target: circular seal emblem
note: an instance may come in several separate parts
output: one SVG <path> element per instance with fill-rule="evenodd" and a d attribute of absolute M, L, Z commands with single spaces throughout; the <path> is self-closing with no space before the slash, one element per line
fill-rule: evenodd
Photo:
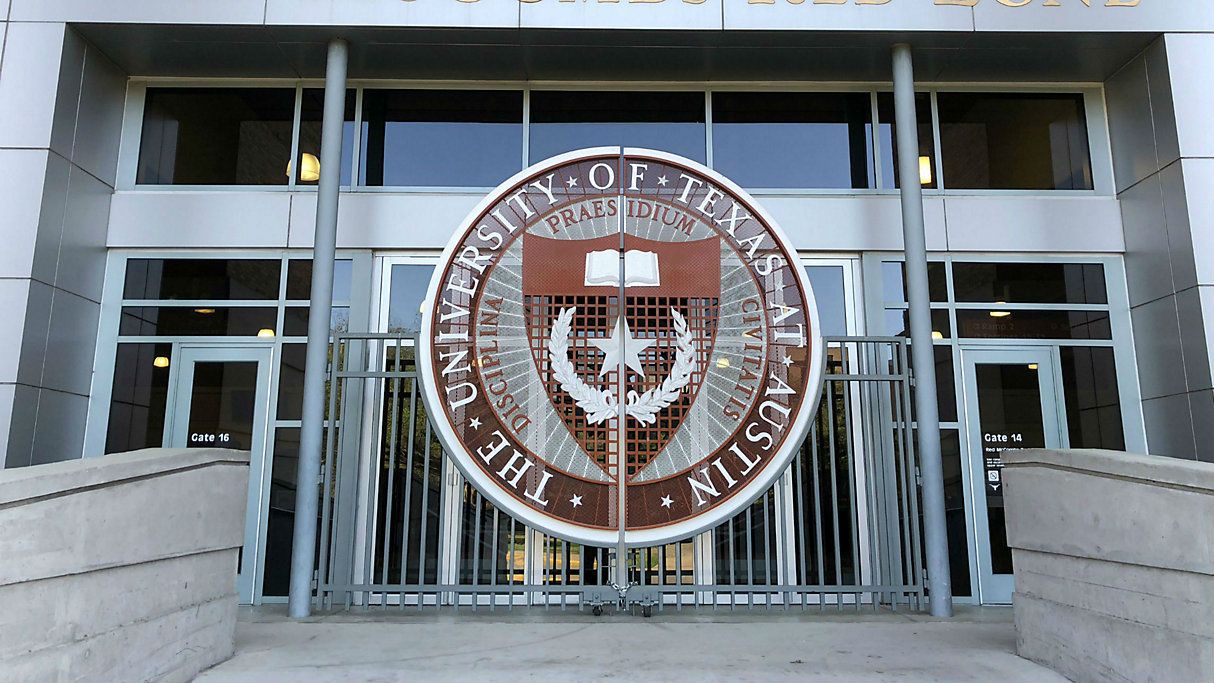
<path fill-rule="evenodd" d="M 494 503 L 523 522 L 562 538 L 593 545 L 652 545 L 686 537 L 724 521 L 762 494 L 781 474 L 803 440 L 820 394 L 824 354 L 814 299 L 803 270 L 778 226 L 748 194 L 720 175 L 693 161 L 653 150 L 596 147 L 555 157 L 513 176 L 480 202 L 454 234 L 432 279 L 423 311 L 417 362 L 431 416 L 444 445 L 469 481 Z"/>

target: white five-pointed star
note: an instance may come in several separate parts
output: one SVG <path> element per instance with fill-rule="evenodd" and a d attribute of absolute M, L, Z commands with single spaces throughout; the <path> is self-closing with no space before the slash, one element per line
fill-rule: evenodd
<path fill-rule="evenodd" d="M 658 183 L 660 186 L 664 186 L 668 184 L 668 181 L 665 175 L 658 177 Z"/>
<path fill-rule="evenodd" d="M 570 188 L 577 186 L 577 180 L 573 176 L 567 178 L 566 185 Z"/>
<path fill-rule="evenodd" d="M 781 361 L 786 367 L 791 366 L 794 362 L 789 355 L 785 354 Z"/>
<path fill-rule="evenodd" d="M 481 425 L 481 419 L 474 417 L 469 421 L 469 425 L 472 429 L 477 430 Z"/>
<path fill-rule="evenodd" d="M 602 351 L 606 354 L 599 375 L 603 376 L 612 370 L 618 368 L 621 352 L 624 358 L 624 363 L 644 379 L 644 371 L 639 354 L 657 342 L 653 339 L 640 339 L 631 337 L 626 321 L 619 317 L 610 338 L 590 339 L 589 343 Z"/>
<path fill-rule="evenodd" d="M 665 508 L 669 508 L 673 504 L 673 500 L 668 496 L 663 496 L 661 500 L 661 506 Z"/>
<path fill-rule="evenodd" d="M 579 507 L 582 503 L 582 495 L 573 495 L 569 501 L 574 508 Z"/>

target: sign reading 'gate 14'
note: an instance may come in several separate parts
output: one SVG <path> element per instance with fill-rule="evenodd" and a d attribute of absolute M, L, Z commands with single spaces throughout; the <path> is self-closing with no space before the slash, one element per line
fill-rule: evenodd
<path fill-rule="evenodd" d="M 824 355 L 813 295 L 794 253 L 771 218 L 738 186 L 695 162 L 651 150 L 596 148 L 559 156 L 525 170 L 499 187 L 478 205 L 454 235 L 433 278 L 423 310 L 418 366 L 441 439 L 467 478 L 493 502 L 526 523 L 567 539 L 597 545 L 615 544 L 622 526 L 627 545 L 649 545 L 685 537 L 727 519 L 762 493 L 780 475 L 803 439 L 820 393 Z"/>

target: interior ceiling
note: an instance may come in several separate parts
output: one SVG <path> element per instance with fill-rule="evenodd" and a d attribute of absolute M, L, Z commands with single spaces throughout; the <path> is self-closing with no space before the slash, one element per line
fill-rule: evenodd
<path fill-rule="evenodd" d="M 84 24 L 75 27 L 132 76 L 323 78 L 327 40 L 338 35 L 350 41 L 350 79 L 427 79 L 637 81 L 887 81 L 891 79 L 890 46 L 902 41 L 915 47 L 916 78 L 923 81 L 1052 82 L 1105 80 L 1157 37 L 1146 33 L 956 33 L 685 31 L 275 27 Z"/>

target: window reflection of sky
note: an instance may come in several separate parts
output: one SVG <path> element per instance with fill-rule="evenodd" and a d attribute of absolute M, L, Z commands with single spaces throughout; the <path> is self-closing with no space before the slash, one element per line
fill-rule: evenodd
<path fill-rule="evenodd" d="M 383 185 L 388 186 L 452 187 L 493 187 L 520 170 L 522 159 L 522 125 L 517 123 L 451 122 L 395 122 L 385 123 Z M 367 134 L 364 129 L 362 175 L 367 178 Z"/>
<path fill-rule="evenodd" d="M 822 336 L 847 336 L 847 303 L 845 291 L 843 266 L 819 266 L 809 265 L 806 269 L 818 308 Z"/>
<path fill-rule="evenodd" d="M 851 125 L 843 123 L 718 123 L 713 125 L 714 168 L 744 187 L 755 188 L 852 188 Z"/>
<path fill-rule="evenodd" d="M 562 153 L 588 147 L 616 145 L 654 149 L 676 154 L 704 163 L 706 162 L 705 139 L 705 128 L 703 123 L 647 122 L 642 123 L 533 123 L 530 127 L 530 163 L 535 163 Z"/>
<path fill-rule="evenodd" d="M 387 332 L 397 333 L 416 334 L 420 331 L 421 307 L 434 267 L 429 265 L 394 265 L 391 270 Z"/>

